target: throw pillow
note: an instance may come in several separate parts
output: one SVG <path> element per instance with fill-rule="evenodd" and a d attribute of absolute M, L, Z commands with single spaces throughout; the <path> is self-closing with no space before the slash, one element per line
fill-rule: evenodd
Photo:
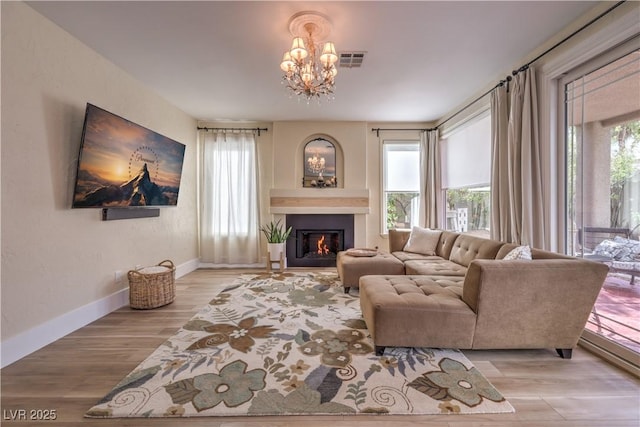
<path fill-rule="evenodd" d="M 353 248 L 346 250 L 346 254 L 351 256 L 358 257 L 372 257 L 378 254 L 378 252 L 376 249 L 364 248 Z"/>
<path fill-rule="evenodd" d="M 415 226 L 411 230 L 410 236 L 404 248 L 404 251 L 426 255 L 435 255 L 436 248 L 442 232 L 441 230 L 433 230 Z"/>
<path fill-rule="evenodd" d="M 532 260 L 531 250 L 529 246 L 519 246 L 510 251 L 503 259 L 506 260 Z"/>

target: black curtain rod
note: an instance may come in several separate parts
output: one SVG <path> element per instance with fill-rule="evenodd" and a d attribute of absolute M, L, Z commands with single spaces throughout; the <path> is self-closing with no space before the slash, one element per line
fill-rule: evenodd
<path fill-rule="evenodd" d="M 261 131 L 268 131 L 268 128 L 243 128 L 239 127 L 221 128 L 199 127 L 197 127 L 197 130 L 203 130 L 207 131 L 212 130 L 222 130 L 226 131 L 245 130 L 256 131 L 259 137 L 261 135 Z"/>
<path fill-rule="evenodd" d="M 557 43 L 542 53 L 532 60 L 522 66 L 516 70 L 511 71 L 513 76 L 514 76 L 521 72 L 526 70 L 530 65 L 546 55 L 576 35 L 580 32 L 608 14 L 615 9 L 627 1 L 624 0 L 617 3 L 596 17 L 591 20 L 580 28 Z"/>
<path fill-rule="evenodd" d="M 501 80 L 493 87 L 463 107 L 455 113 L 439 124 L 436 129 L 443 125 L 443 124 L 447 122 L 457 115 L 465 110 L 483 98 L 497 88 L 502 86 L 512 80 L 512 76 L 507 76 L 505 79 Z"/>
<path fill-rule="evenodd" d="M 435 130 L 438 128 L 412 128 L 414 129 L 408 128 L 400 128 L 396 129 L 390 128 L 372 128 L 371 130 L 372 132 L 376 132 L 378 138 L 381 131 L 418 131 L 423 132 Z"/>
<path fill-rule="evenodd" d="M 542 53 L 532 60 L 517 69 L 512 71 L 512 75 L 515 76 L 519 73 L 529 68 L 529 66 L 555 49 L 566 42 L 573 37 L 627 1 L 622 0 L 617 3 L 566 37 Z M 512 80 L 512 76 L 508 76 L 504 79 L 499 81 L 495 86 L 472 101 L 437 125 L 436 129 L 438 128 L 489 94 L 495 89 L 502 86 Z"/>
<path fill-rule="evenodd" d="M 503 85 L 506 81 L 510 81 L 512 77 L 508 76 L 506 80 L 502 80 L 497 84 L 474 100 L 469 103 L 440 123 L 436 128 L 438 128 L 455 117 L 462 112 L 489 94 L 495 89 Z"/>

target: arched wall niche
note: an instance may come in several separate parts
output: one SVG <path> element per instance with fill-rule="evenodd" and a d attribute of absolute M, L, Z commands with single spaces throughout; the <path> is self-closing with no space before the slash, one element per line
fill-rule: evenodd
<path fill-rule="evenodd" d="M 304 139 L 298 147 L 296 158 L 297 158 L 297 187 L 312 188 L 344 188 L 344 157 L 342 148 L 336 139 L 327 134 L 319 133 L 310 135 Z M 309 166 L 309 158 L 315 156 L 318 164 L 320 158 L 324 158 L 325 162 L 325 167 L 321 179 L 317 167 L 314 172 Z M 331 152 L 334 152 L 334 159 L 331 158 Z"/>

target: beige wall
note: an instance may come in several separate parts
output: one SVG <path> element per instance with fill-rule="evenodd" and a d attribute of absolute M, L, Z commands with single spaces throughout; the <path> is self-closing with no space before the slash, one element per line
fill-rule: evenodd
<path fill-rule="evenodd" d="M 359 196 L 367 194 L 366 129 L 366 122 L 275 122 L 273 126 L 273 150 L 270 166 L 272 179 L 271 186 L 265 189 L 271 194 L 295 198 L 316 197 L 326 199 L 326 205 L 307 209 L 296 213 L 355 213 L 349 210 L 341 211 L 334 204 L 338 198 L 347 197 L 358 192 Z M 315 137 L 325 137 L 336 143 L 336 177 L 338 181 L 337 188 L 304 188 L 302 183 L 304 174 L 304 145 Z M 357 246 L 364 246 L 366 242 L 366 214 L 360 212 L 354 216 L 355 242 Z M 286 223 L 283 211 L 274 212 L 268 204 L 267 214 L 277 220 L 281 220 Z"/>
<path fill-rule="evenodd" d="M 356 245 L 366 246 L 379 244 L 378 218 L 377 197 L 379 177 L 377 154 L 379 149 L 377 138 L 370 139 L 371 129 L 370 124 L 363 122 L 310 122 L 285 121 L 270 123 L 244 122 L 199 122 L 199 126 L 212 127 L 265 127 L 269 129 L 257 138 L 259 158 L 261 197 L 261 223 L 265 223 L 273 219 L 284 221 L 285 214 L 273 211 L 269 205 L 272 192 L 289 197 L 320 197 L 324 198 L 343 197 L 364 192 L 370 196 L 369 214 L 358 213 L 354 219 L 357 232 Z M 338 189 L 303 188 L 303 148 L 308 141 L 319 136 L 324 136 L 337 143 L 337 167 Z M 262 241 L 263 253 L 266 253 L 266 242 Z M 331 210 L 331 200 L 326 209 Z M 369 231 L 370 226 L 374 231 L 373 235 Z M 318 213 L 330 213 L 325 210 Z M 376 223 L 371 227 L 371 221 Z"/>
<path fill-rule="evenodd" d="M 2 1 L 2 111 L 1 149 L 2 187 L 1 199 L 2 239 L 2 341 L 24 333 L 63 315 L 100 300 L 127 287 L 127 282 L 115 283 L 115 270 L 126 271 L 138 265 L 151 265 L 168 258 L 178 265 L 197 260 L 196 218 L 196 121 L 150 91 L 121 70 L 22 3 Z M 85 106 L 88 101 L 187 145 L 178 207 L 161 209 L 160 218 L 102 221 L 100 209 L 70 209 Z"/>
<path fill-rule="evenodd" d="M 260 167 L 261 202 L 261 223 L 269 222 L 272 218 L 284 220 L 284 214 L 278 213 L 272 214 L 270 207 L 270 192 L 274 190 L 292 197 L 344 197 L 344 193 L 351 194 L 365 190 L 369 197 L 369 208 L 367 214 L 357 214 L 355 218 L 356 226 L 356 246 L 377 247 L 386 250 L 388 245 L 386 236 L 381 236 L 381 160 L 380 155 L 382 141 L 387 140 L 420 140 L 420 131 L 407 131 L 381 132 L 379 137 L 371 128 L 382 128 L 419 129 L 432 127 L 434 123 L 379 123 L 357 122 L 281 122 L 267 123 L 245 122 L 200 122 L 199 126 L 220 127 L 267 127 L 268 131 L 262 133 L 258 139 L 258 147 Z M 305 143 L 317 136 L 326 136 L 338 144 L 338 157 L 337 174 L 340 188 L 335 189 L 302 188 L 303 168 L 303 150 Z M 263 241 L 264 251 L 267 244 Z"/>
<path fill-rule="evenodd" d="M 397 140 L 420 140 L 420 133 L 416 131 L 382 132 L 379 138 L 372 128 L 425 128 L 430 126 L 424 123 L 379 123 L 357 122 L 275 122 L 273 126 L 273 156 L 271 162 L 272 189 L 280 191 L 289 189 L 293 195 L 322 197 L 326 194 L 334 194 L 339 197 L 346 192 L 367 190 L 369 199 L 369 208 L 367 214 L 356 214 L 355 220 L 356 232 L 355 246 L 377 247 L 385 250 L 389 247 L 385 236 L 381 235 L 380 220 L 381 164 L 380 153 L 382 141 L 386 139 Z M 330 136 L 339 146 L 337 172 L 339 187 L 345 191 L 329 189 L 302 188 L 303 166 L 303 147 L 313 136 Z"/>
<path fill-rule="evenodd" d="M 337 142 L 343 158 L 341 163 L 339 155 L 337 167 L 338 187 L 350 189 L 367 189 L 366 162 L 366 122 L 275 122 L 273 128 L 274 149 L 272 162 L 273 176 L 273 188 L 280 189 L 287 189 L 302 188 L 303 170 L 302 160 L 304 144 L 315 136 L 327 136 Z"/>

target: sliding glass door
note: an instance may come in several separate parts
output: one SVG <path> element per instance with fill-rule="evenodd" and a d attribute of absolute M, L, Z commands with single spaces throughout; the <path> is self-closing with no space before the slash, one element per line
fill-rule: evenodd
<path fill-rule="evenodd" d="M 640 350 L 640 318 L 637 311 L 640 301 L 640 165 L 640 50 L 627 51 L 623 54 L 594 61 L 577 72 L 571 73 L 564 79 L 566 134 L 566 231 L 567 253 L 605 263 L 611 268 L 588 324 L 585 338 L 625 358 L 637 359 L 637 354 Z"/>

